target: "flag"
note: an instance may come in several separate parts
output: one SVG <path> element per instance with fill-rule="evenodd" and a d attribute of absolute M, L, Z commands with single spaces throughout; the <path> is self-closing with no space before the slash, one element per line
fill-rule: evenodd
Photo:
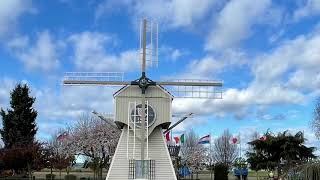
<path fill-rule="evenodd" d="M 239 143 L 239 138 L 237 137 L 233 137 L 230 139 L 230 143 L 233 144 L 239 144 L 240 142 Z"/>
<path fill-rule="evenodd" d="M 185 141 L 185 137 L 183 133 L 180 137 L 180 141 L 182 145 Z"/>
<path fill-rule="evenodd" d="M 260 138 L 261 141 L 266 141 L 267 139 L 267 137 L 265 136 L 263 136 L 261 137 Z"/>
<path fill-rule="evenodd" d="M 67 139 L 68 135 L 68 134 L 69 133 L 65 132 L 61 134 L 55 139 L 58 141 L 63 141 L 63 140 Z"/>
<path fill-rule="evenodd" d="M 203 137 L 199 139 L 198 144 L 209 144 L 210 142 L 210 135 L 205 135 L 207 136 L 203 136 Z"/>
<path fill-rule="evenodd" d="M 178 144 L 180 140 L 180 138 L 178 137 L 174 137 L 175 143 Z"/>
<path fill-rule="evenodd" d="M 167 132 L 165 136 L 167 141 L 170 141 L 170 132 L 171 131 Z"/>

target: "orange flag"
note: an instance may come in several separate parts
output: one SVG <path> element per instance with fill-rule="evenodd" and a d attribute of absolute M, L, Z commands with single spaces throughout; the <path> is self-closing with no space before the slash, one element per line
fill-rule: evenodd
<path fill-rule="evenodd" d="M 179 137 L 174 137 L 174 139 L 177 145 L 179 143 L 180 139 Z"/>

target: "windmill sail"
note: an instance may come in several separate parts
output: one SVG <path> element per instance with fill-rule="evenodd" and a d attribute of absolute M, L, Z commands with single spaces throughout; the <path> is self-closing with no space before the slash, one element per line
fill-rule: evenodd
<path fill-rule="evenodd" d="M 63 80 L 64 85 L 95 85 L 118 86 L 126 86 L 114 95 L 115 101 L 115 122 L 121 130 L 121 134 L 120 139 L 107 175 L 107 180 L 120 179 L 143 179 L 176 180 L 175 172 L 173 166 L 163 135 L 163 130 L 169 128 L 170 122 L 172 102 L 174 96 L 162 87 L 169 88 L 177 97 L 206 98 L 222 99 L 222 91 L 217 90 L 224 84 L 220 81 L 195 80 L 159 81 L 154 81 L 147 77 L 146 66 L 153 67 L 158 65 L 158 25 L 150 22 L 144 19 L 141 24 L 141 35 L 139 52 L 141 53 L 141 76 L 137 79 L 130 81 L 125 81 L 121 72 L 104 72 L 100 73 L 90 72 L 70 72 L 66 74 Z M 140 123 L 140 127 L 136 126 L 136 123 Z M 129 119 L 133 115 L 133 121 Z M 134 107 L 131 106 L 134 101 Z M 123 171 L 127 168 L 127 172 Z M 151 123 L 149 125 L 149 118 Z"/>
<path fill-rule="evenodd" d="M 64 77 L 63 80 L 63 84 L 66 85 L 113 85 L 117 85 L 119 86 L 132 84 L 129 82 L 123 81 L 124 77 L 124 73 L 122 72 L 67 72 Z"/>
<path fill-rule="evenodd" d="M 144 23 L 145 22 L 141 21 L 140 26 L 140 46 L 139 51 L 141 60 L 143 57 L 143 52 L 144 42 L 145 44 L 146 66 L 149 67 L 158 67 L 158 24 L 155 22 L 150 22 L 146 23 L 145 31 L 144 30 Z M 146 40 L 143 39 L 144 35 L 145 32 L 145 39 Z"/>
<path fill-rule="evenodd" d="M 207 80 L 184 79 L 183 79 L 178 80 L 168 81 L 157 82 L 157 86 L 158 85 L 164 86 L 167 89 L 173 94 L 175 98 L 196 98 L 217 99 L 222 99 L 222 91 L 221 86 L 223 85 L 223 81 Z"/>

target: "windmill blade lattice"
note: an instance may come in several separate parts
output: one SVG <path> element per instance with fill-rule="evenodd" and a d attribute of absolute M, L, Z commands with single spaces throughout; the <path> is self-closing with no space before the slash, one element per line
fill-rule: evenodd
<path fill-rule="evenodd" d="M 173 94 L 175 98 L 196 98 L 215 99 L 222 99 L 222 94 L 223 94 L 221 86 L 222 86 L 223 82 L 221 81 L 208 80 L 190 79 L 181 79 L 177 80 L 160 82 L 157 82 L 157 84 L 163 86 L 167 89 Z"/>
<path fill-rule="evenodd" d="M 124 78 L 124 73 L 122 72 L 67 72 L 64 77 L 63 80 L 63 84 L 66 85 L 82 85 L 80 86 L 87 85 L 105 85 L 116 86 L 129 85 L 130 83 L 123 80 Z"/>

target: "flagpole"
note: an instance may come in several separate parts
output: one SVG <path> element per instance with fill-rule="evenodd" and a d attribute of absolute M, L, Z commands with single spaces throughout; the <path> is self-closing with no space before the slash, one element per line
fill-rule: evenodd
<path fill-rule="evenodd" d="M 212 165 L 212 159 L 213 161 L 212 156 L 212 145 L 211 147 L 212 140 L 211 129 L 210 132 L 210 152 L 209 150 L 210 154 L 210 171 L 211 169 L 210 174 L 210 180 L 212 180 L 212 170 L 213 172 Z"/>
<path fill-rule="evenodd" d="M 241 167 L 242 160 L 241 147 L 241 133 L 239 130 L 239 137 L 240 151 L 240 180 L 242 180 L 242 165 Z"/>
<path fill-rule="evenodd" d="M 172 131 L 174 130 L 171 130 L 171 137 L 170 141 L 171 145 L 173 145 L 172 134 L 173 134 Z"/>

